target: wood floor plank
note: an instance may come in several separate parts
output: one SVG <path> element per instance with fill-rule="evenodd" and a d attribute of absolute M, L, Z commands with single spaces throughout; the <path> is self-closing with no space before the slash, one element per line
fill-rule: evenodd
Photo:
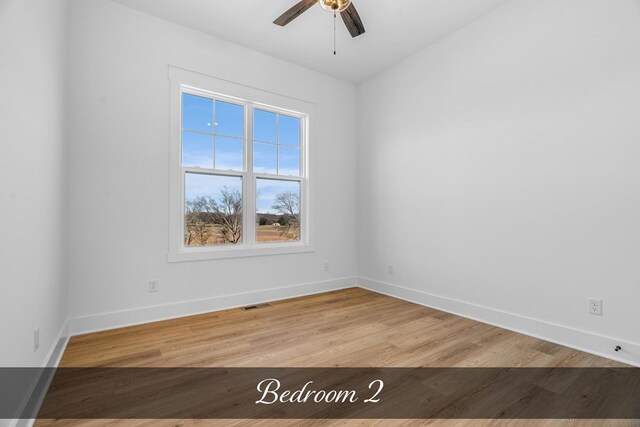
<path fill-rule="evenodd" d="M 558 345 L 358 288 L 353 288 L 316 295 L 275 302 L 264 308 L 247 311 L 235 309 L 72 337 L 60 363 L 62 367 L 298 367 L 421 367 L 612 367 L 625 365 Z M 559 420 L 507 421 L 483 420 L 348 420 L 277 420 L 183 420 L 38 420 L 38 426 L 299 426 L 331 426 L 336 425 L 359 426 L 581 426 L 625 426 L 638 425 L 635 421 L 600 420 L 596 422 Z M 540 393 L 549 392 L 546 385 L 540 384 Z"/>

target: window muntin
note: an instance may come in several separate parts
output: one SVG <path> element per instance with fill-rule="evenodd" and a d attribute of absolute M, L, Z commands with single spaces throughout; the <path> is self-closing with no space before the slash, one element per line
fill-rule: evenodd
<path fill-rule="evenodd" d="M 244 122 L 245 106 L 237 104 L 187 93 L 182 93 L 182 166 L 210 169 L 244 171 L 243 157 L 245 126 Z"/>
<path fill-rule="evenodd" d="M 181 87 L 181 141 L 183 188 L 182 204 L 183 208 L 183 250 L 188 250 L 271 247 L 304 243 L 307 225 L 304 217 L 306 180 L 303 162 L 306 119 L 304 115 L 215 95 Z M 268 229 L 259 223 L 261 215 L 268 215 Z"/>
<path fill-rule="evenodd" d="M 301 138 L 301 118 L 289 116 L 285 114 L 257 109 L 253 109 L 253 122 L 254 170 L 258 172 L 282 176 L 294 176 L 298 177 L 302 174 L 300 168 L 301 158 L 300 142 Z"/>

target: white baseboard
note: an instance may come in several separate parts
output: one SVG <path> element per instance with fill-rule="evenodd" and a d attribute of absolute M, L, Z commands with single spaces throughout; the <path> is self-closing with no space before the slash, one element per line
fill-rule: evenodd
<path fill-rule="evenodd" d="M 44 368 L 54 368 L 58 367 L 61 359 L 65 351 L 69 341 L 68 326 L 68 321 L 65 322 L 48 353 L 42 366 Z M 53 378 L 52 374 L 45 378 L 42 375 L 35 380 L 24 400 L 20 412 L 24 411 L 29 404 L 36 408 L 40 408 L 46 395 L 46 392 Z M 21 419 L 13 420 L 9 425 L 13 427 L 30 427 L 34 425 L 36 419 Z M 50 375 L 54 371 L 46 371 Z M 39 383 L 43 383 L 42 387 L 38 387 Z M 35 396 L 36 391 L 39 393 Z"/>
<path fill-rule="evenodd" d="M 325 292 L 357 286 L 357 277 L 346 277 L 344 278 L 327 281 L 302 284 L 291 286 L 209 298 L 155 306 L 143 307 L 135 309 L 105 313 L 82 317 L 78 317 L 69 319 L 69 335 L 73 336 L 135 325 L 206 313 L 256 304 Z"/>
<path fill-rule="evenodd" d="M 67 346 L 70 336 L 205 313 L 273 301 L 315 294 L 357 286 L 372 291 L 464 317 L 589 353 L 635 366 L 640 367 L 640 344 L 620 340 L 546 321 L 516 314 L 396 285 L 361 277 L 348 277 L 334 280 L 310 283 L 245 293 L 223 296 L 100 314 L 69 319 L 62 328 L 53 346 L 49 351 L 43 367 L 57 367 Z M 8 420 L 11 427 L 31 427 L 35 420 L 23 419 L 21 420 Z M 41 405 L 45 397 L 43 392 L 41 396 L 34 396 L 37 400 L 37 404 Z M 613 350 L 617 344 L 624 349 L 617 353 Z M 51 382 L 51 378 L 41 380 Z"/>
<path fill-rule="evenodd" d="M 567 326 L 433 294 L 392 284 L 361 277 L 347 277 L 329 281 L 317 282 L 232 295 L 223 296 L 100 314 L 69 319 L 68 334 L 71 336 L 170 319 L 206 313 L 284 299 L 309 295 L 356 286 L 404 300 L 433 308 L 530 336 L 631 365 L 640 367 L 640 344 L 601 335 Z M 619 344 L 623 350 L 615 353 L 614 348 Z"/>
<path fill-rule="evenodd" d="M 396 285 L 360 277 L 357 284 L 362 288 L 457 315 L 530 336 L 634 366 L 640 367 L 640 344 L 617 339 L 538 319 L 528 317 L 429 293 Z M 614 348 L 619 344 L 623 350 L 615 353 Z"/>

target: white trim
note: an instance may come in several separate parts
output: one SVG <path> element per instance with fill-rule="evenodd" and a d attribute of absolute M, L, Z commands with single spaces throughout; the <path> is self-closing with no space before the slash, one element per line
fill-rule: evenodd
<path fill-rule="evenodd" d="M 601 335 L 567 326 L 525 316 L 446 297 L 436 295 L 426 292 L 366 278 L 358 277 L 358 284 L 361 288 L 446 312 L 540 339 L 630 365 L 640 367 L 640 344 Z M 614 352 L 615 345 L 619 345 L 623 348 L 621 352 Z"/>
<path fill-rule="evenodd" d="M 171 319 L 190 316 L 262 303 L 316 294 L 335 290 L 356 287 L 357 277 L 346 277 L 340 279 L 302 284 L 277 288 L 208 298 L 133 309 L 74 318 L 69 319 L 69 332 L 72 336 Z"/>
<path fill-rule="evenodd" d="M 315 114 L 316 107 L 313 103 L 284 95 L 266 91 L 245 85 L 177 67 L 169 66 L 170 94 L 170 131 L 169 236 L 168 262 L 194 261 L 315 252 L 313 241 L 313 226 L 310 169 L 309 155 L 312 136 L 310 132 L 312 118 Z M 243 105 L 245 113 L 244 156 L 243 154 L 244 171 L 221 171 L 213 169 L 181 167 L 181 99 L 182 93 L 188 93 Z M 243 243 L 238 245 L 221 245 L 213 247 L 184 247 L 184 176 L 185 172 L 242 177 L 243 184 Z M 300 177 L 258 174 L 252 171 L 253 140 L 251 115 L 254 108 L 301 118 Z M 277 242 L 266 244 L 255 242 L 255 179 L 264 177 L 269 179 L 300 182 L 301 199 L 301 238 L 299 242 Z"/>
<path fill-rule="evenodd" d="M 196 261 L 200 261 L 218 259 L 241 258 L 250 257 L 280 255 L 303 253 L 310 253 L 316 251 L 313 246 L 298 242 L 284 244 L 256 243 L 256 245 L 251 247 L 241 246 L 227 245 L 223 247 L 219 247 L 214 250 L 208 247 L 199 247 L 189 248 L 180 252 L 170 253 L 168 257 L 168 262 Z"/>
<path fill-rule="evenodd" d="M 58 367 L 70 339 L 68 332 L 68 319 L 63 325 L 46 356 L 41 367 L 54 368 Z M 27 405 L 32 399 L 37 386 L 43 378 L 39 376 L 30 387 L 28 392 L 24 399 L 19 412 L 23 412 Z M 9 425 L 12 427 L 30 427 L 34 425 L 36 419 L 19 419 L 10 421 Z M 46 395 L 46 391 L 50 385 L 53 377 L 46 378 L 47 386 L 40 389 L 42 392 L 37 397 L 37 406 L 40 407 L 44 401 Z"/>
<path fill-rule="evenodd" d="M 356 286 L 378 293 L 460 316 L 592 354 L 634 366 L 640 367 L 640 345 L 623 340 L 618 340 L 590 332 L 479 305 L 418 290 L 361 277 L 346 277 L 340 279 L 224 296 L 101 314 L 69 319 L 63 327 L 48 354 L 43 367 L 57 367 L 65 350 L 71 336 L 158 321 L 206 313 L 255 304 L 317 294 Z M 35 420 L 30 419 L 8 420 L 11 427 L 32 427 Z M 619 353 L 614 353 L 613 348 L 620 344 L 624 350 Z M 38 397 L 40 405 L 44 399 L 43 395 Z M 31 397 L 31 392 L 28 399 L 24 400 L 23 408 Z"/>

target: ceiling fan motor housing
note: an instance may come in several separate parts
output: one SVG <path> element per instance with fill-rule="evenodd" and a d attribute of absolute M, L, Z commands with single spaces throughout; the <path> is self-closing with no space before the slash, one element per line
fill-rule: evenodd
<path fill-rule="evenodd" d="M 285 26 L 312 7 L 319 3 L 323 9 L 333 14 L 335 19 L 339 13 L 352 38 L 357 37 L 365 33 L 365 29 L 361 19 L 354 5 L 351 0 L 301 0 L 294 5 L 274 21 L 274 25 Z M 334 18 L 334 26 L 336 21 Z"/>
<path fill-rule="evenodd" d="M 350 6 L 351 0 L 318 0 L 323 9 L 331 13 L 339 13 L 345 10 Z"/>

